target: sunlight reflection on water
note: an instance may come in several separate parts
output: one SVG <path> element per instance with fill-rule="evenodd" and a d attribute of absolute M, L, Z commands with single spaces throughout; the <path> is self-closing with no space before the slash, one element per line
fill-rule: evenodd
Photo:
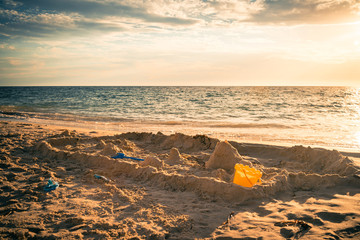
<path fill-rule="evenodd" d="M 347 147 L 360 149 L 360 88 L 340 87 L 52 87 L 0 88 L 0 118 L 45 119 L 51 121 L 63 121 L 69 124 L 87 124 L 110 130 L 118 130 L 120 125 L 125 122 L 129 122 L 129 127 L 136 121 L 140 124 L 149 124 L 149 129 L 156 131 L 186 131 L 195 134 L 201 133 L 228 138 L 236 138 L 246 141 L 257 141 L 337 147 Z"/>

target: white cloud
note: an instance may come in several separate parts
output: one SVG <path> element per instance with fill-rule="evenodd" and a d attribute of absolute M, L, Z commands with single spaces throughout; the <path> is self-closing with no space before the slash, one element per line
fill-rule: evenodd
<path fill-rule="evenodd" d="M 271 71 L 272 60 L 277 61 L 276 69 L 281 71 L 281 65 L 288 61 L 292 63 L 291 70 L 296 71 L 297 66 L 306 66 L 310 70 L 312 65 L 333 64 L 341 64 L 351 61 L 356 62 L 360 57 L 359 47 L 353 42 L 360 41 L 360 24 L 343 24 L 342 22 L 353 21 L 355 12 L 359 12 L 359 2 L 352 0 L 341 1 L 319 0 L 279 0 L 275 1 L 263 0 L 243 1 L 227 0 L 212 1 L 188 0 L 163 0 L 145 1 L 141 0 L 113 1 L 64 0 L 60 1 L 33 0 L 23 2 L 21 7 L 9 3 L 7 8 L 0 8 L 0 37 L 5 40 L 0 46 L 0 68 L 4 77 L 8 72 L 12 78 L 21 77 L 38 78 L 67 78 L 82 81 L 88 77 L 99 79 L 105 76 L 115 79 L 136 79 L 140 82 L 149 75 L 152 80 L 160 79 L 174 78 L 180 83 L 184 70 L 188 79 L 202 78 L 206 85 L 206 77 L 215 81 L 222 76 L 234 80 L 241 74 L 250 78 L 266 78 L 266 73 L 253 73 L 249 69 L 256 69 L 256 64 L 265 71 Z M 280 77 L 280 72 L 272 74 L 273 78 Z M 213 75 L 206 72 L 212 70 Z M 145 84 L 151 84 L 150 80 Z"/>
<path fill-rule="evenodd" d="M 0 49 L 2 49 L 15 50 L 16 48 L 14 46 L 7 44 L 0 44 Z"/>
<path fill-rule="evenodd" d="M 294 24 L 303 24 L 326 23 L 337 23 L 352 22 L 358 20 L 359 6 L 359 0 L 306 0 L 302 1 L 296 0 L 279 0 L 275 1 L 269 0 L 260 0 L 263 9 L 251 15 L 250 22 L 265 23 L 269 24 L 273 23 Z"/>
<path fill-rule="evenodd" d="M 0 11 L 0 33 L 7 36 L 49 37 L 91 34 L 93 31 L 97 36 L 99 32 L 106 33 L 123 31 L 134 32 L 140 32 L 158 31 L 162 29 L 184 29 L 221 27 L 230 28 L 248 24 L 258 25 L 277 24 L 289 25 L 325 23 L 350 22 L 360 18 L 360 3 L 356 0 L 279 0 L 275 1 L 265 0 L 254 0 L 250 1 L 244 0 L 205 0 L 156 0 L 152 1 L 134 0 L 119 1 L 109 0 L 105 1 L 75 0 L 52 1 L 38 0 L 29 1 L 19 0 L 17 1 L 8 1 Z"/>

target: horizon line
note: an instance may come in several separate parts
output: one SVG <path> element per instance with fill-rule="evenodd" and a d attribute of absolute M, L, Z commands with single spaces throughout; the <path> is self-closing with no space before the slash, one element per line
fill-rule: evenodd
<path fill-rule="evenodd" d="M 0 85 L 0 87 L 355 87 L 356 89 L 356 86 L 346 85 Z"/>

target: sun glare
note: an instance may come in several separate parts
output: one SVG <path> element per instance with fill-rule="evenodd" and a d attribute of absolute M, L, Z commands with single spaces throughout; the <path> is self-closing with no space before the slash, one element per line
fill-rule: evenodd
<path fill-rule="evenodd" d="M 354 143 L 355 145 L 360 146 L 360 131 L 359 131 L 355 133 L 354 138 L 355 136 Z"/>

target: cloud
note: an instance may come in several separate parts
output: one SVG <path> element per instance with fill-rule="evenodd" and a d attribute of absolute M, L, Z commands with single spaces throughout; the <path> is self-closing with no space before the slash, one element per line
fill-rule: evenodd
<path fill-rule="evenodd" d="M 359 20 L 360 16 L 360 4 L 358 0 L 303 0 L 301 1 L 297 0 L 255 0 L 250 3 L 258 7 L 257 11 L 253 12 L 247 21 L 251 22 L 273 24 L 283 23 L 284 24 L 301 24 L 336 23 L 350 22 Z"/>
<path fill-rule="evenodd" d="M 43 0 L 4 0 L 0 8 L 0 33 L 6 36 L 15 36 L 46 37 L 53 36 L 57 37 L 64 34 L 71 34 L 80 35 L 95 32 L 120 32 L 141 27 L 145 28 L 151 25 L 168 26 L 172 27 L 181 26 L 187 26 L 195 24 L 198 20 L 184 16 L 180 17 L 162 13 L 151 12 L 148 4 L 139 4 L 137 5 L 119 1 L 63 0 L 60 1 L 56 0 L 51 1 Z"/>
<path fill-rule="evenodd" d="M 193 19 L 183 18 L 153 13 L 147 10 L 148 4 L 142 2 L 135 2 L 138 4 L 131 4 L 131 2 L 108 0 L 106 1 L 72 0 L 50 1 L 44 0 L 21 0 L 22 5 L 31 8 L 38 8 L 46 10 L 54 11 L 78 13 L 87 17 L 94 18 L 110 16 L 127 17 L 129 18 L 140 19 L 146 22 L 155 23 L 165 23 L 173 25 L 189 25 L 193 24 L 197 21 Z"/>
<path fill-rule="evenodd" d="M 164 28 L 173 29 L 180 28 L 184 29 L 198 25 L 202 27 L 228 27 L 250 23 L 259 25 L 280 23 L 286 25 L 322 23 L 335 23 L 359 20 L 360 4 L 358 0 L 240 0 L 156 0 L 152 1 L 132 0 L 117 1 L 113 0 L 0 0 L 0 32 L 3 36 L 58 37 L 62 35 L 77 35 L 130 31 L 145 31 Z"/>
<path fill-rule="evenodd" d="M 0 33 L 6 36 L 15 37 L 58 37 L 62 35 L 71 35 L 69 34 L 82 35 L 90 32 L 109 31 L 121 31 L 125 28 L 117 24 L 108 23 L 93 19 L 92 20 L 84 18 L 78 14 L 54 13 L 39 13 L 19 12 L 15 10 L 0 10 L 1 22 L 0 29 Z"/>
<path fill-rule="evenodd" d="M 8 44 L 0 44 L 0 49 L 3 50 L 1 49 L 9 50 L 13 50 L 17 49 L 13 46 Z"/>

